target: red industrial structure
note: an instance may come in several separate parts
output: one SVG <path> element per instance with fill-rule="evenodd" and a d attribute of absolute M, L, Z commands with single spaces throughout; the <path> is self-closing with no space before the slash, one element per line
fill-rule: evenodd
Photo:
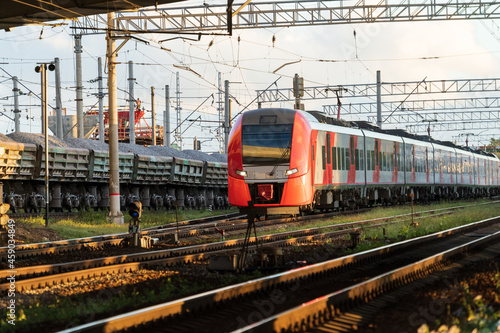
<path fill-rule="evenodd" d="M 135 140 L 137 144 L 143 144 L 147 145 L 152 144 L 152 129 L 145 117 L 145 111 L 137 107 L 135 111 Z M 118 106 L 118 140 L 121 142 L 130 142 L 129 132 L 130 133 L 129 106 Z M 109 131 L 109 113 L 107 108 L 105 108 L 103 113 L 104 117 L 104 129 L 105 141 L 108 141 Z M 156 126 L 156 144 L 161 145 L 163 142 L 163 126 Z M 89 138 L 94 139 L 99 139 L 99 132 L 98 125 L 96 125 L 93 132 Z M 98 115 L 100 111 L 93 109 L 87 113 L 87 116 L 94 115 Z M 139 101 L 138 105 L 140 105 Z"/>

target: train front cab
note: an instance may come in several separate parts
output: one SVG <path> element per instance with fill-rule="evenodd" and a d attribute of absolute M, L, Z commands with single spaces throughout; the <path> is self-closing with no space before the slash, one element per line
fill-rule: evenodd
<path fill-rule="evenodd" d="M 263 215 L 272 214 L 299 214 L 299 207 L 310 204 L 313 199 L 311 168 L 311 128 L 309 123 L 300 111 L 281 109 L 260 109 L 244 113 L 237 121 L 231 133 L 228 148 L 228 187 L 230 204 L 239 207 L 242 212 L 250 209 Z"/>

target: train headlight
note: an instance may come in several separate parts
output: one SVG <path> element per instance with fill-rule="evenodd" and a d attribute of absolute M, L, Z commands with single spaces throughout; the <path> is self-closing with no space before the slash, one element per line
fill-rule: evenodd
<path fill-rule="evenodd" d="M 289 176 L 294 174 L 298 172 L 298 169 L 296 168 L 292 168 L 294 169 L 286 170 L 285 172 L 285 176 Z"/>
<path fill-rule="evenodd" d="M 240 170 L 239 171 L 238 169 L 234 172 L 238 175 L 243 177 L 247 177 L 248 175 L 246 171 Z"/>

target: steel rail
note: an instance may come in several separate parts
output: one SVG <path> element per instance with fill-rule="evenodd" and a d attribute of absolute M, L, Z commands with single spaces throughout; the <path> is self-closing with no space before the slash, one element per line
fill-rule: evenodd
<path fill-rule="evenodd" d="M 89 243 L 118 239 L 122 239 L 130 234 L 128 233 L 116 233 L 118 234 L 113 234 L 98 236 L 80 238 L 50 242 L 16 245 L 16 252 L 20 251 L 56 247 Z M 232 213 L 228 214 L 225 214 L 214 216 L 197 219 L 182 221 L 179 222 L 179 226 L 188 226 L 220 219 L 218 222 L 222 223 L 230 220 L 234 218 L 241 217 L 242 215 L 238 213 Z M 140 233 L 144 235 L 153 234 L 162 230 L 170 230 L 176 228 L 176 221 L 171 224 L 147 228 L 146 228 Z M 0 247 L 0 256 L 8 251 L 8 247 Z"/>
<path fill-rule="evenodd" d="M 339 258 L 254 280 L 210 291 L 142 309 L 68 329 L 60 332 L 88 332 L 92 331 L 107 332 L 113 332 L 140 326 L 155 321 L 178 315 L 189 313 L 212 306 L 219 302 L 227 301 L 287 284 L 331 271 L 343 267 L 353 266 L 366 260 L 384 256 L 451 235 L 496 223 L 500 223 L 500 216 L 465 225 L 457 227 L 440 232 L 373 249 L 356 254 Z M 453 249 L 418 262 L 417 266 L 424 268 L 436 263 L 437 258 L 447 258 L 451 255 L 455 255 L 499 236 L 500 231 L 492 235 L 469 243 L 465 246 L 461 246 L 462 250 Z M 311 308 L 315 311 L 319 311 L 315 304 L 325 305 L 325 301 L 311 301 Z M 381 280 L 387 283 L 390 276 L 395 274 L 395 270 L 385 274 L 386 278 Z M 405 270 L 404 273 L 397 273 L 400 281 L 409 275 Z M 349 292 L 342 291 L 333 294 L 342 295 L 341 300 L 348 296 Z M 310 318 L 310 314 L 301 316 L 301 318 Z M 373 286 L 380 286 L 379 282 L 373 282 Z M 320 309 L 324 312 L 324 306 Z"/>
<path fill-rule="evenodd" d="M 325 318 L 329 319 L 335 316 L 335 312 L 344 312 L 348 309 L 353 307 L 361 302 L 365 302 L 373 299 L 382 294 L 399 286 L 405 285 L 437 270 L 449 260 L 456 256 L 500 239 L 500 231 L 495 233 L 442 252 L 401 268 L 396 269 L 355 285 L 310 301 L 283 313 L 279 314 L 232 332 L 237 333 L 258 331 L 272 332 L 291 331 L 294 327 L 313 328 Z"/>
<path fill-rule="evenodd" d="M 27 258 L 36 256 L 68 252 L 90 247 L 99 248 L 106 246 L 118 246 L 123 239 L 130 235 L 127 233 L 114 234 L 42 243 L 25 244 L 16 246 L 16 254 L 18 258 Z M 179 233 L 179 238 L 184 238 L 212 234 L 216 233 L 214 226 L 207 221 L 211 219 L 214 220 L 223 216 L 224 219 L 216 222 L 218 227 L 225 227 L 225 231 L 234 231 L 244 229 L 243 224 L 247 222 L 244 219 L 240 221 L 241 225 L 237 226 L 238 222 L 231 219 L 242 217 L 237 213 L 216 216 L 179 222 L 179 226 L 183 226 Z M 355 214 L 365 210 L 357 210 L 359 211 L 335 212 L 298 217 L 273 219 L 265 221 L 258 221 L 259 226 L 272 225 L 282 223 L 299 222 L 313 219 L 330 217 L 342 214 Z M 161 240 L 166 238 L 173 233 L 177 231 L 177 227 L 172 224 L 144 229 L 141 233 L 142 236 L 147 236 L 156 237 Z M 0 247 L 0 262 L 6 262 L 8 247 Z M 450 210 L 468 207 L 473 205 L 464 205 L 455 207 L 443 208 L 443 210 Z M 193 225 L 201 223 L 206 222 L 206 224 L 199 225 L 197 229 L 189 229 Z M 492 204 L 500 201 L 493 201 L 485 204 Z M 419 213 L 413 213 L 417 217 Z M 183 230 L 188 229 L 188 231 Z"/>
<path fill-rule="evenodd" d="M 125 255 L 66 263 L 23 267 L 16 270 L 16 290 L 32 289 L 45 286 L 49 286 L 60 282 L 78 280 L 82 279 L 88 276 L 94 276 L 135 270 L 149 266 L 159 265 L 164 266 L 171 266 L 205 259 L 212 255 L 221 253 L 229 254 L 228 250 L 236 254 L 239 250 L 231 250 L 243 245 L 244 239 L 239 239 L 222 242 L 192 246 L 174 249 Z M 340 225 L 333 225 L 328 227 L 313 228 L 257 237 L 258 243 L 253 236 L 250 241 L 253 245 L 251 250 L 255 251 L 259 243 L 264 243 L 269 247 L 276 247 L 293 246 L 313 241 L 342 236 L 361 230 L 359 227 L 318 234 L 319 230 L 327 228 L 337 227 Z M 376 228 L 405 221 L 403 220 L 378 224 L 370 225 L 366 228 Z M 11 275 L 11 271 L 3 270 L 0 274 L 0 279 L 5 279 Z M 10 288 L 10 283 L 0 284 L 0 292 Z M 422 216 L 417 218 L 425 218 L 433 216 L 441 216 L 452 212 L 442 212 L 429 216 Z M 367 224 L 370 220 L 355 222 L 360 225 Z M 376 219 L 376 221 L 391 220 L 392 218 Z M 351 225 L 353 223 L 347 223 L 339 226 Z M 142 265 L 131 265 L 131 263 L 139 263 Z M 44 275 L 39 277 L 32 276 Z"/>
<path fill-rule="evenodd" d="M 87 269 L 107 265 L 121 264 L 126 262 L 151 260 L 155 258 L 160 258 L 198 253 L 205 251 L 213 251 L 225 248 L 227 249 L 241 245 L 243 241 L 242 239 L 224 241 L 178 248 L 174 249 L 152 251 L 86 260 L 74 262 L 21 267 L 17 268 L 16 273 L 18 279 L 27 276 L 32 276 L 42 274 L 55 274 L 64 272 L 70 270 L 76 270 Z M 262 236 L 258 237 L 259 242 L 273 242 L 280 239 L 288 239 L 293 236 L 296 239 L 310 235 L 314 235 L 313 239 L 324 237 L 330 233 L 320 233 L 321 230 L 328 229 L 333 229 L 352 228 L 338 231 L 331 233 L 346 234 L 360 229 L 357 228 L 352 229 L 353 226 L 359 226 L 369 224 L 376 222 L 390 221 L 400 218 L 407 218 L 412 214 L 402 214 L 400 215 L 345 223 L 285 232 Z M 445 208 L 437 210 L 433 210 L 416 213 L 413 214 L 418 218 L 437 216 L 450 213 L 458 207 L 452 207 L 449 209 Z M 7 269 L 0 271 L 0 280 L 10 276 Z M 421 216 L 420 215 L 445 210 L 439 214 Z M 250 244 L 256 243 L 255 237 L 250 237 Z M 46 249 L 47 253 L 54 253 L 52 249 Z M 381 226 L 379 224 L 369 226 L 369 228 Z M 85 247 L 85 245 L 75 245 L 78 246 Z M 393 223 L 401 222 L 403 221 L 390 222 Z"/>

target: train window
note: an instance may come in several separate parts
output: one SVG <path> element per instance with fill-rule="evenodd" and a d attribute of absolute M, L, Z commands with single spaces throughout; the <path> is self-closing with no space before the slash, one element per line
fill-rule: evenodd
<path fill-rule="evenodd" d="M 390 169 L 391 171 L 394 170 L 394 155 L 392 152 L 390 155 Z"/>
<path fill-rule="evenodd" d="M 332 147 L 332 168 L 333 170 L 337 170 L 337 154 L 336 147 Z"/>
<path fill-rule="evenodd" d="M 346 148 L 345 151 L 345 169 L 343 170 L 348 170 L 350 169 L 349 158 L 349 149 Z"/>
<path fill-rule="evenodd" d="M 355 149 L 355 166 L 356 170 L 357 170 L 361 169 L 359 167 L 360 154 L 359 156 L 359 149 Z"/>
<path fill-rule="evenodd" d="M 326 169 L 325 156 L 325 146 L 322 146 L 322 169 L 324 170 Z"/>
<path fill-rule="evenodd" d="M 366 169 L 369 170 L 371 170 L 371 162 L 370 155 L 371 157 L 370 151 L 367 151 L 366 157 L 367 157 Z"/>
<path fill-rule="evenodd" d="M 337 157 L 338 163 L 338 170 L 342 170 L 343 169 L 342 166 L 342 155 L 343 157 L 341 150 L 343 149 L 339 148 L 337 149 L 338 159 Z"/>
<path fill-rule="evenodd" d="M 387 171 L 387 159 L 386 152 L 384 152 L 383 155 L 383 171 Z"/>
<path fill-rule="evenodd" d="M 393 150 L 393 152 L 391 156 L 391 164 L 394 170 L 395 165 L 396 167 L 397 160 L 394 159 L 396 158 L 394 158 L 397 153 L 397 145 L 398 144 L 394 143 Z"/>
<path fill-rule="evenodd" d="M 330 164 L 331 162 L 331 154 L 330 156 L 331 148 L 330 135 L 331 134 L 327 133 L 327 140 L 326 144 L 327 146 L 326 150 L 327 156 L 327 163 Z"/>
<path fill-rule="evenodd" d="M 360 150 L 359 157 L 359 161 L 360 169 L 358 170 L 363 170 L 365 169 L 364 158 L 364 151 L 362 150 Z"/>
<path fill-rule="evenodd" d="M 379 168 L 382 172 L 383 170 L 383 161 L 382 152 L 380 152 L 378 154 L 378 158 L 377 163 L 379 166 Z"/>
<path fill-rule="evenodd" d="M 371 170 L 375 170 L 375 156 L 374 151 L 371 151 Z"/>
<path fill-rule="evenodd" d="M 375 157 L 375 165 L 379 165 L 379 154 L 378 143 L 379 142 L 375 141 L 375 149 L 374 153 Z"/>
<path fill-rule="evenodd" d="M 354 137 L 351 136 L 350 139 L 350 165 L 353 165 L 354 163 L 355 154 L 354 151 L 355 148 Z"/>
<path fill-rule="evenodd" d="M 243 164 L 264 165 L 288 164 L 290 161 L 290 156 L 293 128 L 293 124 L 269 125 L 258 124 L 260 125 L 250 125 L 242 126 L 241 138 L 242 142 L 242 160 Z"/>
<path fill-rule="evenodd" d="M 340 148 L 339 151 L 339 161 L 342 165 L 342 167 L 339 163 L 339 169 L 341 170 L 345 170 L 345 168 L 346 170 L 345 165 L 344 148 Z"/>

